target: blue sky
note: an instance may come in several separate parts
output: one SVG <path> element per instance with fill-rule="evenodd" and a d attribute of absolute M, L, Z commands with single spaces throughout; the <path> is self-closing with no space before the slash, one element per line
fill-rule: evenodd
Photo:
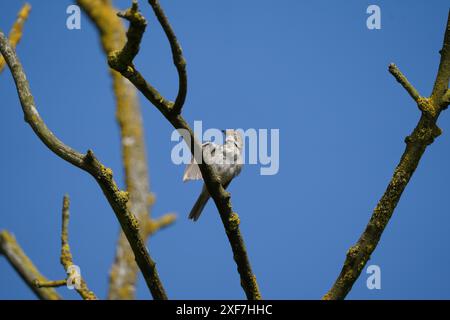
<path fill-rule="evenodd" d="M 276 176 L 261 176 L 257 165 L 247 166 L 230 187 L 234 208 L 239 214 L 248 252 L 264 299 L 318 299 L 329 289 L 340 271 L 347 250 L 358 238 L 383 192 L 404 149 L 404 138 L 412 131 L 420 115 L 412 100 L 386 70 L 390 62 L 395 62 L 423 95 L 429 95 L 435 78 L 449 6 L 447 1 L 266 1 L 161 1 L 182 45 L 188 65 L 189 89 L 184 114 L 187 121 L 202 120 L 204 127 L 280 129 L 280 170 Z M 42 144 L 25 123 L 10 73 L 6 69 L 0 76 L 1 100 L 0 137 L 3 148 L 0 164 L 0 229 L 10 230 L 43 274 L 52 279 L 62 279 L 65 274 L 59 262 L 61 205 L 63 193 L 71 195 L 70 241 L 74 257 L 90 287 L 100 297 L 106 297 L 109 272 L 119 227 L 115 217 L 99 188 L 91 177 L 55 156 Z M 113 169 L 117 181 L 123 184 L 119 139 L 109 75 L 97 34 L 86 17 L 82 15 L 81 30 L 66 29 L 66 8 L 72 1 L 30 0 L 33 9 L 17 52 L 24 66 L 40 113 L 48 125 L 63 141 L 81 151 L 92 148 L 103 162 Z M 445 111 L 438 122 L 444 132 L 427 151 L 405 192 L 369 264 L 380 265 L 382 290 L 367 290 L 365 269 L 349 295 L 350 299 L 450 299 L 450 196 L 450 123 Z M 150 170 L 151 188 L 158 198 L 153 210 L 154 217 L 170 211 L 178 214 L 177 223 L 150 239 L 149 247 L 170 298 L 187 299 L 244 298 L 229 244 L 214 205 L 210 202 L 198 223 L 189 222 L 187 215 L 201 188 L 201 183 L 182 184 L 183 167 L 170 162 L 172 128 L 153 106 L 141 96 Z M 149 23 L 136 64 L 142 73 L 167 97 L 173 99 L 177 89 L 177 75 L 172 63 L 169 46 L 146 1 L 140 1 L 142 10 Z M 0 299 L 35 299 L 33 295 L 4 259 L 0 256 Z M 0 1 L 0 30 L 8 32 L 23 1 Z M 382 30 L 368 30 L 366 9 L 372 3 L 381 7 Z M 137 298 L 147 299 L 151 296 L 140 278 Z M 58 291 L 67 298 L 79 298 L 74 292 L 63 288 Z M 118 8 L 126 8 L 130 1 L 114 1 Z"/>

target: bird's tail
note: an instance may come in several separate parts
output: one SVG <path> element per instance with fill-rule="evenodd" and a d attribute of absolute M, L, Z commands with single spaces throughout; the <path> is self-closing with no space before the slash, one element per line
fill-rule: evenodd
<path fill-rule="evenodd" d="M 202 190 L 202 191 L 196 202 L 193 207 L 188 217 L 188 218 L 194 220 L 192 221 L 197 221 L 201 214 L 210 197 L 210 196 L 204 184 Z"/>

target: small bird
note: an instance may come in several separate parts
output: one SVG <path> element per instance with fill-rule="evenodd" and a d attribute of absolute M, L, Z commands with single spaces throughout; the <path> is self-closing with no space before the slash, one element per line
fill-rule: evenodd
<path fill-rule="evenodd" d="M 206 142 L 202 144 L 203 158 L 206 164 L 210 165 L 214 170 L 218 177 L 223 187 L 226 189 L 233 178 L 240 174 L 243 165 L 242 156 L 243 139 L 240 132 L 235 130 L 228 129 L 221 131 L 225 133 L 225 142 L 222 146 L 211 142 Z M 191 211 L 188 218 L 197 221 L 210 197 L 205 185 L 203 184 L 202 191 Z M 192 156 L 191 163 L 187 165 L 183 177 L 183 181 L 196 180 L 203 180 L 199 167 Z"/>

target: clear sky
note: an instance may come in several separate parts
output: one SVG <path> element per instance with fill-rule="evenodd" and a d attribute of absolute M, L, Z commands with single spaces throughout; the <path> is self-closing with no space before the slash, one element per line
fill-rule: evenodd
<path fill-rule="evenodd" d="M 250 259 L 264 299 L 318 299 L 329 289 L 340 271 L 347 250 L 358 238 L 383 192 L 404 149 L 404 139 L 414 128 L 420 114 L 410 97 L 387 71 L 388 64 L 394 61 L 423 95 L 429 95 L 435 78 L 449 6 L 447 1 L 255 1 L 176 1 L 160 0 L 182 44 L 188 64 L 189 88 L 184 114 L 188 121 L 203 120 L 203 127 L 280 129 L 280 170 L 276 176 L 260 176 L 258 165 L 248 165 L 230 187 L 234 208 L 238 212 Z M 58 158 L 43 145 L 25 122 L 10 73 L 6 69 L 0 76 L 0 137 L 2 148 L 0 163 L 0 229 L 10 230 L 43 274 L 53 280 L 66 276 L 59 262 L 62 194 L 71 195 L 70 241 L 75 261 L 92 290 L 100 297 L 106 297 L 109 271 L 113 259 L 118 229 L 116 218 L 94 180 L 85 173 Z M 109 74 L 96 31 L 86 17 L 82 15 L 81 30 L 67 30 L 66 9 L 71 1 L 30 0 L 33 8 L 17 51 L 26 71 L 39 111 L 51 129 L 65 142 L 82 152 L 91 147 L 103 162 L 113 169 L 117 181 L 123 184 L 119 138 Z M 365 269 L 348 297 L 352 299 L 417 299 L 450 298 L 450 120 L 445 111 L 438 122 L 444 132 L 427 151 L 406 190 L 369 264 L 380 265 L 382 290 L 367 290 Z M 181 179 L 184 168 L 171 163 L 171 126 L 150 103 L 141 97 L 150 170 L 151 188 L 158 198 L 152 215 L 175 212 L 179 215 L 176 224 L 152 237 L 149 247 L 170 298 L 244 298 L 228 241 L 214 205 L 210 202 L 198 223 L 192 223 L 187 216 L 201 188 L 201 183 L 184 184 Z M 136 64 L 144 75 L 167 97 L 173 99 L 177 88 L 177 75 L 172 63 L 169 46 L 146 1 L 139 1 L 149 23 Z M 0 256 L 0 298 L 34 298 L 33 294 L 4 259 Z M 8 32 L 23 1 L 0 1 L 0 30 Z M 366 9 L 372 3 L 381 7 L 381 30 L 368 30 Z M 147 299 L 150 295 L 141 277 L 138 287 L 138 298 Z M 73 291 L 63 288 L 58 291 L 67 298 L 79 298 Z M 119 8 L 126 8 L 130 1 L 114 1 Z"/>

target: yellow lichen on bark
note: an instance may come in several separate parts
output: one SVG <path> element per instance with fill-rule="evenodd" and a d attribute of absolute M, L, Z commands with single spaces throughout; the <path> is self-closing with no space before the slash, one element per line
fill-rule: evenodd
<path fill-rule="evenodd" d="M 0 255 L 4 256 L 19 275 L 32 290 L 38 298 L 45 300 L 60 300 L 61 296 L 52 288 L 38 288 L 34 285 L 34 281 L 37 279 L 42 282 L 47 282 L 48 280 L 41 274 L 33 263 L 25 253 L 15 238 L 13 234 L 5 230 L 0 232 Z"/>
<path fill-rule="evenodd" d="M 23 31 L 23 26 L 28 17 L 31 10 L 31 7 L 27 2 L 21 9 L 18 14 L 15 22 L 9 34 L 9 40 L 12 47 L 15 48 L 20 41 L 22 37 Z M 5 66 L 5 61 L 3 57 L 0 55 L 0 71 L 1 73 Z"/>
<path fill-rule="evenodd" d="M 128 208 L 135 216 L 139 224 L 146 227 L 140 228 L 141 236 L 145 239 L 160 229 L 171 224 L 176 220 L 176 216 L 172 214 L 158 219 L 152 219 L 150 215 L 150 208 L 153 202 L 149 203 L 148 199 L 151 194 L 149 190 L 149 177 L 142 119 L 136 88 L 126 79 L 113 69 L 109 69 L 112 80 L 113 91 L 116 99 L 116 116 L 120 131 L 123 164 L 126 188 L 128 192 Z M 89 17 L 99 31 L 101 44 L 106 57 L 112 52 L 122 48 L 126 41 L 126 30 L 121 21 L 117 16 L 118 11 L 109 0 L 77 0 L 78 4 Z M 124 234 L 121 232 L 118 240 L 115 260 L 110 273 L 110 286 L 108 295 L 109 299 L 133 299 L 135 295 L 135 287 L 138 269 L 135 262 L 133 253 Z"/>

